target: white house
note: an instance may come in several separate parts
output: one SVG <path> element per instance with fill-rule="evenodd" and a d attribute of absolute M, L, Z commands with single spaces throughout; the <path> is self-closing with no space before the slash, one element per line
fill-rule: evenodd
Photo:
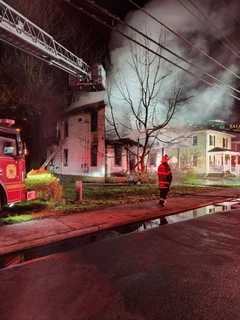
<path fill-rule="evenodd" d="M 240 175 L 240 152 L 237 150 L 232 148 L 232 142 L 235 136 L 232 131 L 225 131 L 225 130 L 209 128 L 197 129 L 192 128 L 188 135 L 184 136 L 175 143 L 164 146 L 164 152 L 170 156 L 173 167 L 180 170 L 193 170 L 198 174 L 208 175 L 211 174 L 217 174 L 229 172 L 236 175 Z M 159 147 L 157 155 L 161 154 Z M 153 167 L 156 171 L 157 165 Z M 152 153 L 157 152 L 153 149 Z M 236 146 L 237 142 L 235 142 Z"/>
<path fill-rule="evenodd" d="M 58 174 L 65 175 L 72 175 L 105 178 L 105 114 L 104 91 L 100 91 L 98 92 L 87 92 L 81 93 L 77 99 L 66 110 L 62 119 L 58 125 L 58 145 L 54 145 L 49 148 L 48 153 L 51 159 L 48 168 Z"/>

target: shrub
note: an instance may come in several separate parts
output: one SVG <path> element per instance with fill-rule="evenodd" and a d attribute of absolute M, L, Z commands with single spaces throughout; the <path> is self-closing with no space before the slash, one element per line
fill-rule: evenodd
<path fill-rule="evenodd" d="M 48 171 L 44 169 L 38 169 L 36 170 L 32 170 L 27 174 L 27 178 L 25 179 L 25 183 L 28 189 L 35 190 L 37 193 L 38 198 L 46 200 L 60 201 L 62 199 L 63 191 L 62 187 L 58 178 L 54 175 Z"/>
<path fill-rule="evenodd" d="M 131 185 L 131 183 L 138 184 L 136 183 L 147 184 L 155 184 L 157 180 L 157 175 L 155 173 L 145 172 L 144 173 L 138 172 L 134 172 L 128 175 L 128 181 Z"/>

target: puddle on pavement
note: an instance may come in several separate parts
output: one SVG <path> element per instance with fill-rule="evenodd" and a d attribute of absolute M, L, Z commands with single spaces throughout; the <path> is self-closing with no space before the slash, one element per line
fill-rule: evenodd
<path fill-rule="evenodd" d="M 45 245 L 37 248 L 32 248 L 12 254 L 0 257 L 0 269 L 8 267 L 8 266 L 20 264 L 26 261 L 34 260 L 40 257 L 47 256 L 56 253 L 65 252 L 73 250 L 88 244 L 110 238 L 116 238 L 123 234 L 127 234 L 135 232 L 141 232 L 155 228 L 161 227 L 164 225 L 171 224 L 183 221 L 194 219 L 199 217 L 216 213 L 229 212 L 230 210 L 240 208 L 240 199 L 235 199 L 234 201 L 222 202 L 214 205 L 210 205 L 196 209 L 152 220 L 127 225 L 115 228 L 111 230 L 105 230 L 89 235 L 81 236 L 76 238 L 63 240 L 54 244 Z"/>
<path fill-rule="evenodd" d="M 216 213 L 226 212 L 230 211 L 234 209 L 240 209 L 240 199 L 235 199 L 234 201 L 230 201 L 218 203 L 213 205 L 210 205 L 203 207 L 171 215 L 164 217 L 143 222 L 120 227 L 115 230 L 121 234 L 133 232 L 140 232 L 159 227 L 165 225 L 189 220 Z"/>

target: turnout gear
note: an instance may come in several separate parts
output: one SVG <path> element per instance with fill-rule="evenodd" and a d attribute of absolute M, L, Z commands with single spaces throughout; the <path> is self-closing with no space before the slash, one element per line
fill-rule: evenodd
<path fill-rule="evenodd" d="M 159 188 L 169 188 L 172 180 L 172 173 L 170 167 L 167 162 L 163 162 L 165 163 L 161 163 L 158 168 Z"/>
<path fill-rule="evenodd" d="M 158 176 L 159 180 L 160 196 L 159 205 L 163 207 L 166 201 L 167 195 L 168 194 L 172 179 L 172 174 L 170 166 L 168 165 L 169 157 L 166 155 L 164 155 L 162 159 L 161 163 L 158 168 Z"/>

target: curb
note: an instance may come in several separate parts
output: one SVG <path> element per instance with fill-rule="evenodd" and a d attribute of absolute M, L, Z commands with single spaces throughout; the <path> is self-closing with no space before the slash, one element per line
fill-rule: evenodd
<path fill-rule="evenodd" d="M 62 233 L 42 238 L 38 238 L 30 241 L 26 241 L 0 249 L 0 268 L 3 268 L 7 266 L 25 261 L 33 258 L 51 254 L 57 252 L 66 250 L 64 243 L 66 243 L 66 247 L 74 247 L 74 242 L 80 243 L 79 245 L 83 243 L 89 243 L 93 241 L 93 238 L 107 233 L 111 230 L 120 227 L 136 223 L 140 223 L 151 220 L 178 214 L 203 207 L 221 202 L 219 199 L 214 201 L 209 201 L 204 204 L 194 206 L 190 206 L 183 209 L 176 210 L 164 213 L 164 209 L 169 209 L 164 207 L 161 212 L 150 214 L 146 213 L 139 217 L 135 215 L 125 220 L 99 224 L 84 228 L 63 232 Z M 226 202 L 235 199 L 233 198 L 226 198 Z"/>

